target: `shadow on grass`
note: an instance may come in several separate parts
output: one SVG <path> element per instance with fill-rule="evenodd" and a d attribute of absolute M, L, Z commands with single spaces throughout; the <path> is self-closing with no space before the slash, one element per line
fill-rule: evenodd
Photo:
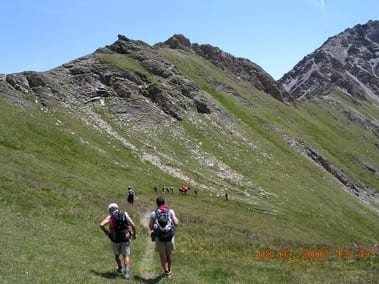
<path fill-rule="evenodd" d="M 122 274 L 120 274 L 113 272 L 108 271 L 106 272 L 101 272 L 93 270 L 90 271 L 97 276 L 99 276 L 103 278 L 109 279 L 113 279 L 118 278 L 122 276 Z"/>
<path fill-rule="evenodd" d="M 153 284 L 157 283 L 163 278 L 165 278 L 165 275 L 163 274 L 160 275 L 154 278 L 148 278 L 150 279 L 143 278 L 139 276 L 132 277 L 136 280 L 142 283 L 149 284 Z"/>
<path fill-rule="evenodd" d="M 111 279 L 122 278 L 123 274 L 108 271 L 104 272 L 94 271 L 96 270 L 91 270 L 91 272 L 97 276 L 108 279 Z M 157 283 L 163 278 L 165 278 L 165 275 L 163 274 L 160 275 L 154 278 L 150 278 L 148 279 L 138 276 L 132 276 L 132 278 L 142 283 L 149 284 L 153 284 Z"/>

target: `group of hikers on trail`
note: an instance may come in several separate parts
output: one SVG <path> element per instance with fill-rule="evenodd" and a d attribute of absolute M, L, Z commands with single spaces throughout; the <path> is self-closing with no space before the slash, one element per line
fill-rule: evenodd
<path fill-rule="evenodd" d="M 191 188 L 187 185 L 184 185 L 178 188 L 179 193 L 186 195 L 187 193 Z M 162 188 L 162 193 L 173 193 L 174 191 L 174 187 L 170 186 L 171 187 L 165 186 L 163 187 Z M 158 194 L 158 188 L 156 185 L 154 188 L 155 193 Z M 195 188 L 194 194 L 197 196 L 197 191 Z"/>
<path fill-rule="evenodd" d="M 116 203 L 111 203 L 108 207 L 108 215 L 99 225 L 100 229 L 108 236 L 111 241 L 111 245 L 117 265 L 117 272 L 122 273 L 125 279 L 130 279 L 130 272 L 131 262 L 130 258 L 131 246 L 130 239 L 136 239 L 137 235 L 136 225 L 127 212 L 121 211 Z M 151 231 L 151 240 L 155 242 L 155 250 L 158 252 L 163 270 L 166 277 L 170 278 L 172 273 L 172 252 L 175 247 L 175 228 L 179 223 L 174 210 L 168 207 L 163 196 L 158 196 L 156 199 L 156 209 L 150 213 L 149 228 Z M 129 202 L 128 196 L 127 198 L 129 203 L 134 204 L 134 194 L 133 196 L 133 201 Z"/>

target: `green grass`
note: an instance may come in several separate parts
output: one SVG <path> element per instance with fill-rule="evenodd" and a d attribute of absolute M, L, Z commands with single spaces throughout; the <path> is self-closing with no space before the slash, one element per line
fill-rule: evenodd
<path fill-rule="evenodd" d="M 347 111 L 358 110 L 362 116 L 374 121 L 378 120 L 377 104 L 363 101 L 358 104 L 354 104 L 343 95 L 338 93 L 332 95 L 338 100 L 333 104 L 323 100 L 315 100 L 303 103 L 296 108 L 282 104 L 268 95 L 258 91 L 253 87 L 243 82 L 238 82 L 233 76 L 220 70 L 204 60 L 175 50 L 164 49 L 162 54 L 174 64 L 187 76 L 193 80 L 228 111 L 245 124 L 249 126 L 249 130 L 256 134 L 253 139 L 257 137 L 266 139 L 266 143 L 272 143 L 284 152 L 288 152 L 288 147 L 283 146 L 283 140 L 278 138 L 277 128 L 300 140 L 304 141 L 329 160 L 335 166 L 345 172 L 357 183 L 365 184 L 377 190 L 379 186 L 379 180 L 376 174 L 369 171 L 363 164 L 377 165 L 379 154 L 377 150 L 378 137 L 373 134 L 373 130 L 369 131 L 353 123 L 342 113 Z M 238 91 L 242 98 L 237 98 L 217 90 L 209 83 L 215 81 L 222 82 Z"/>
<path fill-rule="evenodd" d="M 375 283 L 378 272 L 378 255 L 360 259 L 357 255 L 360 249 L 367 249 L 379 243 L 379 215 L 366 208 L 345 191 L 337 181 L 286 144 L 276 129 L 281 130 L 309 144 L 338 167 L 357 180 L 379 188 L 378 180 L 358 165 L 364 160 L 376 166 L 379 158 L 374 145 L 377 140 L 373 135 L 354 126 L 325 102 L 309 102 L 300 108 L 288 107 L 251 87 L 246 82 L 236 83 L 232 76 L 195 57 L 177 59 L 175 54 L 164 54 L 184 73 L 195 81 L 217 105 L 231 114 L 230 122 L 232 129 L 225 129 L 225 122 L 217 117 L 193 114 L 178 122 L 172 122 L 169 126 L 152 128 L 147 131 L 123 127 L 114 122 L 114 114 L 95 109 L 119 136 L 136 146 L 137 151 L 131 150 L 121 140 L 85 123 L 63 109 L 55 108 L 44 111 L 36 107 L 19 107 L 0 100 L 0 209 L 1 224 L 0 283 L 115 283 L 123 280 L 113 272 L 115 265 L 108 241 L 97 225 L 105 216 L 108 203 L 115 201 L 128 211 L 138 226 L 138 239 L 132 243 L 132 283 Z M 160 279 L 161 270 L 158 257 L 151 249 L 148 232 L 141 224 L 141 220 L 154 206 L 154 186 L 172 186 L 176 189 L 184 183 L 189 183 L 192 189 L 186 197 L 177 193 L 167 195 L 167 201 L 176 211 L 181 223 L 177 231 L 177 247 L 174 254 L 174 280 Z M 136 60 L 112 55 L 102 60 L 126 70 L 145 72 Z M 212 79 L 225 82 L 241 94 L 242 98 L 232 97 L 213 87 L 208 83 Z M 137 197 L 135 208 L 127 207 L 125 200 L 126 189 L 130 185 L 136 189 Z M 163 171 L 154 162 L 140 159 L 144 152 L 158 157 Z M 329 251 L 328 257 L 306 257 L 306 252 Z M 369 105 L 362 105 L 372 117 L 378 116 Z M 225 201 L 224 194 L 227 190 L 231 200 Z M 196 198 L 192 192 L 195 188 L 200 192 Z"/>
<path fill-rule="evenodd" d="M 106 64 L 109 64 L 120 69 L 129 70 L 133 71 L 138 72 L 146 76 L 150 75 L 145 69 L 139 62 L 139 61 L 131 57 L 125 55 L 113 53 L 111 54 L 107 54 L 97 53 L 96 56 L 99 61 Z"/>

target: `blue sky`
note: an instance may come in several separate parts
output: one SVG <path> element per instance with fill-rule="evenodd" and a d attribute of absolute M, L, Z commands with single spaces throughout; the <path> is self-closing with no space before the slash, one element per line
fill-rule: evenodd
<path fill-rule="evenodd" d="M 183 34 L 193 43 L 213 45 L 237 57 L 244 57 L 259 65 L 274 78 L 278 79 L 304 57 L 319 47 L 330 37 L 358 24 L 364 24 L 369 20 L 379 20 L 379 0 L 232 0 L 190 0 L 186 1 L 174 0 L 104 0 L 2 0 L 0 11 L 0 73 L 12 73 L 30 70 L 35 71 L 45 71 L 92 52 L 117 40 L 117 35 L 122 34 L 131 39 L 140 40 L 152 45 L 166 40 L 174 34 Z"/>

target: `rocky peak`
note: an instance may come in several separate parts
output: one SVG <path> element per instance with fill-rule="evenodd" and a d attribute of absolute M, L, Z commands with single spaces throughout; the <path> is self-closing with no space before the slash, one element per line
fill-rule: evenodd
<path fill-rule="evenodd" d="M 170 47 L 168 48 L 177 49 L 190 50 L 191 48 L 191 44 L 190 40 L 183 35 L 181 34 L 175 34 L 167 40 L 161 45 L 166 46 Z"/>
<path fill-rule="evenodd" d="M 319 48 L 309 55 L 305 57 L 289 72 L 282 77 L 279 81 L 285 89 L 296 99 L 327 95 L 333 90 L 337 88 L 356 98 L 365 99 L 365 94 L 377 100 L 379 99 L 379 21 L 370 21 L 366 24 L 362 25 L 357 25 L 353 28 L 349 28 L 336 36 L 330 38 Z"/>
<path fill-rule="evenodd" d="M 211 62 L 223 70 L 231 73 L 238 78 L 249 82 L 256 88 L 265 92 L 277 99 L 283 102 L 291 102 L 292 98 L 287 93 L 272 77 L 259 66 L 247 59 L 234 57 L 234 56 L 218 48 L 208 44 L 204 44 L 200 45 L 196 43 L 193 44 L 184 36 L 180 34 L 173 36 L 166 41 L 162 43 L 157 44 L 156 47 L 168 47 L 172 49 L 181 49 L 186 51 L 193 52 Z"/>

